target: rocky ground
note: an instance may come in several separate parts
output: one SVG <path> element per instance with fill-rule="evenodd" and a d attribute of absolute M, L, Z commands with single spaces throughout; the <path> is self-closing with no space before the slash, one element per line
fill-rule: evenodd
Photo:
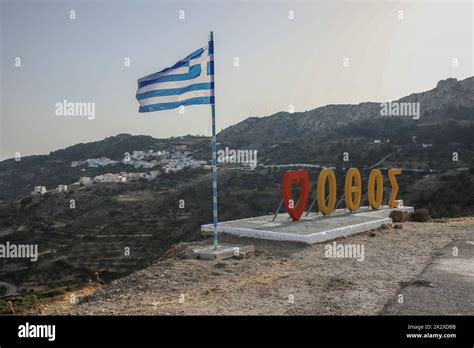
<path fill-rule="evenodd" d="M 441 251 L 446 257 L 446 247 L 459 241 L 474 242 L 474 217 L 424 223 L 404 222 L 401 229 L 387 228 L 368 232 L 336 240 L 337 244 L 358 244 L 364 246 L 365 256 L 363 262 L 353 258 L 325 258 L 325 244 L 307 245 L 230 237 L 223 237 L 224 241 L 255 245 L 256 253 L 243 259 L 232 259 L 220 261 L 209 261 L 180 258 L 184 250 L 194 244 L 181 244 L 170 249 L 165 258 L 156 262 L 149 267 L 99 288 L 91 296 L 87 291 L 72 293 L 60 301 L 39 309 L 40 314 L 99 315 L 204 315 L 208 314 L 227 315 L 368 315 L 385 314 L 387 306 L 395 313 L 393 301 L 401 291 L 410 296 L 404 288 L 420 275 Z M 461 256 L 470 260 L 474 257 L 474 248 L 462 248 L 470 254 Z M 464 290 L 470 294 L 474 291 L 471 281 Z M 211 242 L 203 241 L 203 245 Z M 429 306 L 429 299 L 425 304 Z"/>

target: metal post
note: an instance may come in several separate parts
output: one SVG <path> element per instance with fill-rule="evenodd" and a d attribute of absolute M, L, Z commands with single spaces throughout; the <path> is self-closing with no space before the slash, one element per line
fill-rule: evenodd
<path fill-rule="evenodd" d="M 272 220 L 272 222 L 274 222 L 284 202 L 285 201 L 281 200 L 277 210 L 276 211 Z"/>
<path fill-rule="evenodd" d="M 361 201 L 360 207 L 361 206 L 362 207 L 366 200 L 368 196 L 368 193 L 367 192 Z"/>
<path fill-rule="evenodd" d="M 213 233 L 214 231 L 213 239 L 214 249 L 217 250 L 219 245 L 218 242 L 218 222 L 217 189 L 217 162 L 216 137 L 215 114 L 215 95 L 211 95 L 212 127 L 212 181 L 213 203 Z M 213 33 L 211 30 L 209 38 L 208 53 L 209 57 L 210 75 L 211 85 L 213 86 L 212 91 L 214 92 L 215 88 L 214 81 L 214 48 Z"/>
<path fill-rule="evenodd" d="M 383 201 L 382 205 L 381 207 L 385 206 L 387 203 L 389 199 L 390 195 L 390 192 Z M 384 193 L 385 195 L 385 192 Z"/>
<path fill-rule="evenodd" d="M 342 203 L 344 196 L 344 194 L 341 194 L 341 195 L 336 205 L 335 204 L 334 213 L 338 208 L 341 203 Z"/>
<path fill-rule="evenodd" d="M 307 211 L 305 216 L 309 216 L 308 215 L 310 211 L 313 207 L 314 205 L 317 201 L 317 195 L 316 197 L 311 204 Z M 329 200 L 329 193 L 325 198 L 325 203 L 327 204 Z M 319 211 L 319 208 L 317 208 L 317 210 L 315 212 L 317 215 Z"/>
<path fill-rule="evenodd" d="M 308 209 L 305 215 L 305 216 L 309 216 L 308 215 L 313 207 L 317 200 L 317 197 L 316 197 L 311 204 Z"/>

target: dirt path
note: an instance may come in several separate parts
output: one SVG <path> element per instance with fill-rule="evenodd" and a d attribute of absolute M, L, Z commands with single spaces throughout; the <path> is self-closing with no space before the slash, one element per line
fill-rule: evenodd
<path fill-rule="evenodd" d="M 382 229 L 336 240 L 337 244 L 356 244 L 364 246 L 365 256 L 363 262 L 353 258 L 325 258 L 325 244 L 307 245 L 238 238 L 227 236 L 222 239 L 227 242 L 252 243 L 256 248 L 256 253 L 243 260 L 207 261 L 183 259 L 176 256 L 185 245 L 178 246 L 170 254 L 175 256 L 155 263 L 148 268 L 113 282 L 97 291 L 88 301 L 74 305 L 56 304 L 44 309 L 43 314 L 134 314 L 157 315 L 180 314 L 234 314 L 277 315 L 281 314 L 324 315 L 367 315 L 380 313 L 386 304 L 394 298 L 403 285 L 417 277 L 430 262 L 435 254 L 447 245 L 457 240 L 474 240 L 474 218 L 450 219 L 445 223 L 403 223 L 403 229 Z"/>

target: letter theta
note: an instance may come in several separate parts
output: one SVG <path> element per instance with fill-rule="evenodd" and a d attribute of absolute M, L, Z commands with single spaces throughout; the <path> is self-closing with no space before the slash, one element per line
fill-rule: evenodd
<path fill-rule="evenodd" d="M 344 193 L 346 206 L 351 212 L 359 209 L 360 207 L 362 186 L 361 174 L 357 168 L 351 168 L 346 172 L 345 183 L 345 188 Z"/>

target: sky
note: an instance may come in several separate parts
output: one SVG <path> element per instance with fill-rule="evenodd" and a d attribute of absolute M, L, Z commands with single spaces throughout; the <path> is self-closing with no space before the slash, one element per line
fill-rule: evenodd
<path fill-rule="evenodd" d="M 303 111 L 330 104 L 356 104 L 361 102 L 394 100 L 409 94 L 433 89 L 439 80 L 451 77 L 463 79 L 474 75 L 473 48 L 473 2 L 436 1 L 162 1 L 118 0 L 114 1 L 0 0 L 0 159 L 13 158 L 18 151 L 23 156 L 47 153 L 79 143 L 98 140 L 121 133 L 143 134 L 161 138 L 191 134 L 210 135 L 210 106 L 188 106 L 182 115 L 178 109 L 151 113 L 138 113 L 138 103 L 135 98 L 137 79 L 170 66 L 207 43 L 209 32 L 214 31 L 216 118 L 218 131 L 252 116 L 264 117 L 280 111 Z M 95 118 L 56 116 L 56 104 L 64 101 L 94 103 Z"/>

